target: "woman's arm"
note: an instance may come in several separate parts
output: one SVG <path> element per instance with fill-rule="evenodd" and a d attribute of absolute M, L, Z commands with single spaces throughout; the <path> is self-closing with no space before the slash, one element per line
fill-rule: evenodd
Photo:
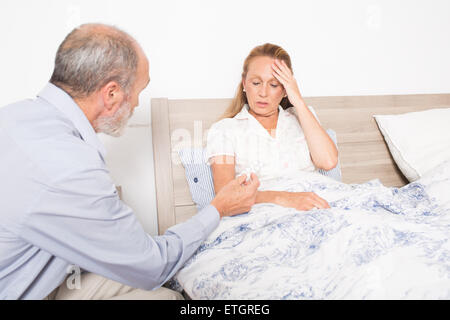
<path fill-rule="evenodd" d="M 216 194 L 229 182 L 235 178 L 235 156 L 230 156 L 223 155 L 219 156 L 216 156 L 211 159 L 211 167 L 215 192 Z"/>
<path fill-rule="evenodd" d="M 275 60 L 275 64 L 272 66 L 274 71 L 273 74 L 280 82 L 284 87 L 288 96 L 289 100 L 296 109 L 299 121 L 305 135 L 312 160 L 315 166 L 320 169 L 329 170 L 335 167 L 338 161 L 338 152 L 336 146 L 326 132 L 306 105 L 302 97 L 296 80 L 284 61 Z"/>
<path fill-rule="evenodd" d="M 272 191 L 258 191 L 256 197 L 255 203 L 274 203 L 286 207 L 291 207 L 300 210 L 309 210 L 313 208 L 330 208 L 326 201 L 315 194 L 310 192 L 294 192 Z M 211 159 L 211 168 L 213 176 L 214 188 L 216 194 L 229 182 L 235 178 L 235 157 L 231 156 L 227 156 L 216 156 Z"/>
<path fill-rule="evenodd" d="M 330 170 L 336 166 L 338 161 L 338 151 L 333 141 L 319 123 L 315 117 L 303 101 L 302 99 L 299 105 L 294 105 L 297 111 L 298 119 L 305 135 L 312 161 L 317 168 L 325 170 Z"/>
<path fill-rule="evenodd" d="M 295 192 L 273 191 L 258 191 L 257 194 L 255 203 L 273 203 L 277 204 L 281 206 L 293 208 L 300 211 L 305 211 L 313 209 L 313 208 L 324 209 L 330 208 L 328 202 L 316 194 L 312 192 Z"/>

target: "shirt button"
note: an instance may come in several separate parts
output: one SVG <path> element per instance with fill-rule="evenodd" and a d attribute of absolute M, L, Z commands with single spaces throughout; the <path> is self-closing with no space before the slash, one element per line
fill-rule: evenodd
<path fill-rule="evenodd" d="M 195 184 L 196 183 L 198 182 L 198 178 L 196 176 L 194 179 Z"/>

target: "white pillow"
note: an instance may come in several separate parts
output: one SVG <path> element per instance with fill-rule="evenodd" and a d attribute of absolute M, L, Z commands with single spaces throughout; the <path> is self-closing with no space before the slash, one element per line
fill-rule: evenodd
<path fill-rule="evenodd" d="M 396 115 L 374 115 L 374 116 L 395 161 L 398 166 L 407 179 L 411 182 L 417 180 L 427 172 L 446 160 L 450 158 L 450 108 L 442 108 Z"/>

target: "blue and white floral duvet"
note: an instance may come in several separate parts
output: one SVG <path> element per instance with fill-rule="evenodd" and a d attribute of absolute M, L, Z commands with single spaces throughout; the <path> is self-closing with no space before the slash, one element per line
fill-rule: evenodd
<path fill-rule="evenodd" d="M 344 184 L 315 173 L 301 173 L 297 176 L 270 181 L 260 186 L 266 190 L 280 190 L 302 192 L 314 192 L 328 201 L 332 209 L 301 211 L 272 204 L 256 204 L 248 214 L 222 219 L 218 227 L 178 273 L 175 278 L 192 299 L 450 299 L 450 289 L 450 160 L 417 181 L 400 188 L 386 188 L 377 179 L 361 184 Z"/>

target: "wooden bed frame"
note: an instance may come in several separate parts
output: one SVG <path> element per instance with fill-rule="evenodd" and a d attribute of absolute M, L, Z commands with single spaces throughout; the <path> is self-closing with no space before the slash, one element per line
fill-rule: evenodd
<path fill-rule="evenodd" d="M 325 129 L 333 129 L 337 134 L 340 164 L 344 183 L 361 183 L 377 178 L 386 186 L 403 186 L 408 182 L 394 162 L 372 115 L 385 114 L 398 114 L 435 108 L 450 108 L 450 94 L 421 94 L 415 95 L 346 96 L 326 97 L 309 97 L 304 99 L 307 104 L 313 107 Z M 213 123 L 218 120 L 232 99 L 202 99 L 170 100 L 166 98 L 151 99 L 152 131 L 159 234 L 163 234 L 167 228 L 186 220 L 195 214 L 197 210 L 190 194 L 183 167 L 179 160 L 176 148 L 180 143 L 180 132 L 188 133 L 193 141 L 195 134 L 206 146 L 206 132 Z"/>

